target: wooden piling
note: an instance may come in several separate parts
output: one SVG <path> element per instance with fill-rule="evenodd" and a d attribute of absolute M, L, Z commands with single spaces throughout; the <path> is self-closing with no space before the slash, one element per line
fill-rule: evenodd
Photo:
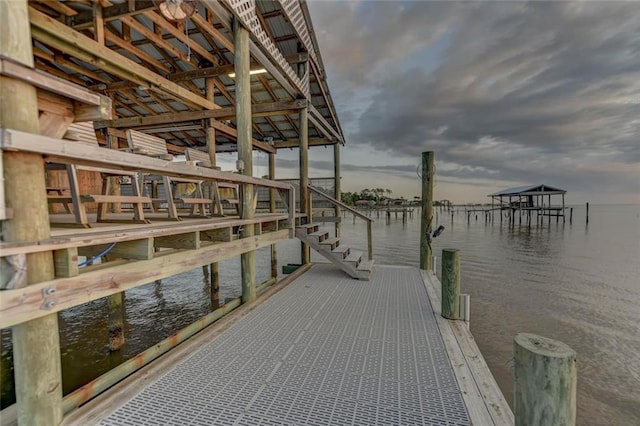
<path fill-rule="evenodd" d="M 253 172 L 252 157 L 252 128 L 250 74 L 249 32 L 242 26 L 238 20 L 234 20 L 234 44 L 235 48 L 234 57 L 234 62 L 236 86 L 236 112 L 238 159 L 244 163 L 242 173 L 251 177 Z M 256 282 L 255 251 L 251 250 L 241 255 L 242 293 L 242 303 L 255 301 L 256 293 Z M 254 218 L 254 193 L 252 184 L 242 184 L 241 209 L 241 219 L 250 219 Z M 254 236 L 254 227 L 251 225 L 242 227 L 241 238 L 250 238 Z"/>
<path fill-rule="evenodd" d="M 334 145 L 334 198 L 337 200 L 341 200 L 341 165 L 340 146 L 339 142 Z M 340 206 L 336 205 L 335 207 L 335 214 L 336 220 L 335 225 L 335 237 L 339 238 L 341 231 L 341 224 L 339 220 L 341 210 Z"/>
<path fill-rule="evenodd" d="M 220 307 L 220 297 L 219 292 L 220 288 L 219 273 L 219 263 L 215 262 L 210 264 L 210 271 L 211 295 L 212 309 L 216 309 Z"/>
<path fill-rule="evenodd" d="M 277 244 L 272 244 L 270 249 L 271 253 L 271 277 L 277 279 L 278 273 L 277 248 Z M 269 153 L 269 180 L 275 180 L 276 176 L 275 171 L 276 160 L 275 153 Z M 269 192 L 269 209 L 270 213 L 276 213 L 277 190 L 272 188 Z"/>
<path fill-rule="evenodd" d="M 573 207 L 571 207 L 570 210 L 570 224 L 572 224 L 573 211 Z"/>
<path fill-rule="evenodd" d="M 442 249 L 441 274 L 441 283 L 442 287 L 441 298 L 441 315 L 445 318 L 455 320 L 459 319 L 460 280 L 460 258 L 458 249 Z"/>
<path fill-rule="evenodd" d="M 586 224 L 590 223 L 589 222 L 589 202 L 587 202 L 586 205 Z"/>
<path fill-rule="evenodd" d="M 109 346 L 109 350 L 113 352 L 121 349 L 125 342 L 125 335 L 124 331 L 125 317 L 124 292 L 120 292 L 107 297 L 108 313 L 108 326 Z"/>
<path fill-rule="evenodd" d="M 308 167 L 308 112 L 306 107 L 299 110 L 299 130 L 300 134 L 299 141 L 299 152 L 300 162 L 299 166 L 300 170 L 300 209 L 301 213 L 307 214 L 307 222 L 312 223 L 312 213 L 309 201 L 309 193 L 308 186 L 309 182 Z M 306 243 L 301 243 L 301 263 L 306 264 L 310 263 L 310 248 Z"/>
<path fill-rule="evenodd" d="M 18 424 L 59 424 L 62 420 L 62 386 L 57 313 L 56 313 L 12 327 L 12 332 L 16 399 Z M 13 217 L 3 222 L 3 238 L 4 242 L 36 241 L 50 239 L 50 228 L 45 186 L 45 172 L 41 154 L 5 151 L 0 154 L 3 158 L 5 201 L 7 206 L 13 209 Z M 38 102 L 35 88 L 26 82 L 0 76 L 0 127 L 39 134 Z M 14 1 L 0 1 L 0 56 L 30 67 L 34 67 L 27 0 Z M 54 263 L 51 251 L 27 255 L 27 272 L 24 286 L 54 279 Z"/>
<path fill-rule="evenodd" d="M 421 220 L 420 243 L 420 269 L 425 270 L 431 269 L 431 263 L 432 251 L 429 243 L 427 239 L 432 232 L 433 208 L 433 181 L 435 176 L 434 163 L 434 151 L 422 152 L 422 188 L 421 201 L 422 205 Z"/>
<path fill-rule="evenodd" d="M 537 335 L 526 333 L 519 333 L 514 340 L 515 385 L 514 392 L 514 413 L 516 426 L 539 425 L 574 426 L 576 421 L 576 385 L 577 379 L 576 352 L 564 343 Z"/>

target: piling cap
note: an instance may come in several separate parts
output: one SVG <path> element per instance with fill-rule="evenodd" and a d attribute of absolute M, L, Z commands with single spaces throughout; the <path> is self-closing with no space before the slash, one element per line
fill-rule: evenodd
<path fill-rule="evenodd" d="M 537 354 L 549 357 L 562 358 L 567 358 L 576 357 L 576 352 L 569 346 L 562 342 L 534 334 L 528 333 L 518 333 L 513 341 L 518 345 L 527 350 Z"/>

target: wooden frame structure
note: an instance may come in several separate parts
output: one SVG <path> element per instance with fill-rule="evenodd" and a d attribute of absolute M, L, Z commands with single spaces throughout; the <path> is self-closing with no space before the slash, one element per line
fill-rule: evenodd
<path fill-rule="evenodd" d="M 104 297 L 114 297 L 133 287 L 211 263 L 213 271 L 219 260 L 240 255 L 242 259 L 243 302 L 252 302 L 256 296 L 255 249 L 272 246 L 272 275 L 276 241 L 293 237 L 296 220 L 310 215 L 308 189 L 308 146 L 334 145 L 336 179 L 339 183 L 339 148 L 344 140 L 327 84 L 325 72 L 305 2 L 294 0 L 259 2 L 252 0 L 199 0 L 197 12 L 185 21 L 171 22 L 160 13 L 153 1 L 87 0 L 68 1 L 16 0 L 0 2 L 0 168 L 4 175 L 0 197 L 1 242 L 0 253 L 14 268 L 11 279 L 13 288 L 0 291 L 0 327 L 13 327 L 18 424 L 59 424 L 63 417 L 57 311 Z M 240 215 L 234 218 L 201 218 L 171 223 L 131 224 L 71 231 L 52 228 L 47 207 L 46 179 L 43 159 L 57 163 L 163 175 L 175 178 L 240 185 Z M 173 163 L 120 150 L 129 128 L 165 139 L 170 154 L 183 154 L 186 148 L 203 148 L 210 156 L 212 168 Z M 300 148 L 301 211 L 296 213 L 292 186 L 275 181 L 275 154 L 279 148 Z M 75 143 L 61 139 L 72 122 L 93 122 L 101 147 Z M 117 261 L 78 270 L 77 256 L 95 254 L 108 245 Z M 252 177 L 252 151 L 256 149 L 269 153 L 269 180 Z M 215 170 L 217 152 L 238 151 L 240 174 Z M 270 214 L 254 214 L 254 186 L 271 189 Z M 276 192 L 289 204 L 287 212 L 275 212 Z M 40 343 L 37 355 L 29 345 L 36 340 Z"/>
<path fill-rule="evenodd" d="M 540 185 L 532 185 L 507 189 L 488 195 L 492 201 L 492 211 L 496 209 L 501 211 L 506 210 L 510 211 L 512 223 L 515 223 L 515 218 L 516 212 L 526 212 L 530 221 L 531 212 L 536 212 L 539 217 L 548 216 L 550 221 L 551 216 L 555 216 L 556 220 L 560 217 L 565 218 L 565 194 L 568 191 L 542 184 Z M 562 202 L 552 206 L 552 196 L 560 196 Z"/>

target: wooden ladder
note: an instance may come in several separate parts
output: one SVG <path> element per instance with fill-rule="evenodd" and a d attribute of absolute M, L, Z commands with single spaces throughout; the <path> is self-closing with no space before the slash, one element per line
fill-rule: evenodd
<path fill-rule="evenodd" d="M 340 245 L 340 238 L 330 237 L 328 231 L 320 231 L 318 223 L 309 223 L 311 224 L 300 225 L 296 227 L 296 237 L 307 244 L 327 259 L 344 271 L 353 278 L 368 281 L 371 275 L 373 267 L 373 260 L 362 260 L 363 252 L 352 250 L 349 247 Z"/>

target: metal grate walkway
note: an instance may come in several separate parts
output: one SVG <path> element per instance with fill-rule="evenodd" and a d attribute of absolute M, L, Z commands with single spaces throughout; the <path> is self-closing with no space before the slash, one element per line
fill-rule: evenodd
<path fill-rule="evenodd" d="M 349 279 L 332 265 L 317 265 L 170 371 L 102 421 L 101 425 L 327 425 L 467 425 L 471 423 L 449 361 L 418 269 L 377 266 L 370 282 Z"/>

